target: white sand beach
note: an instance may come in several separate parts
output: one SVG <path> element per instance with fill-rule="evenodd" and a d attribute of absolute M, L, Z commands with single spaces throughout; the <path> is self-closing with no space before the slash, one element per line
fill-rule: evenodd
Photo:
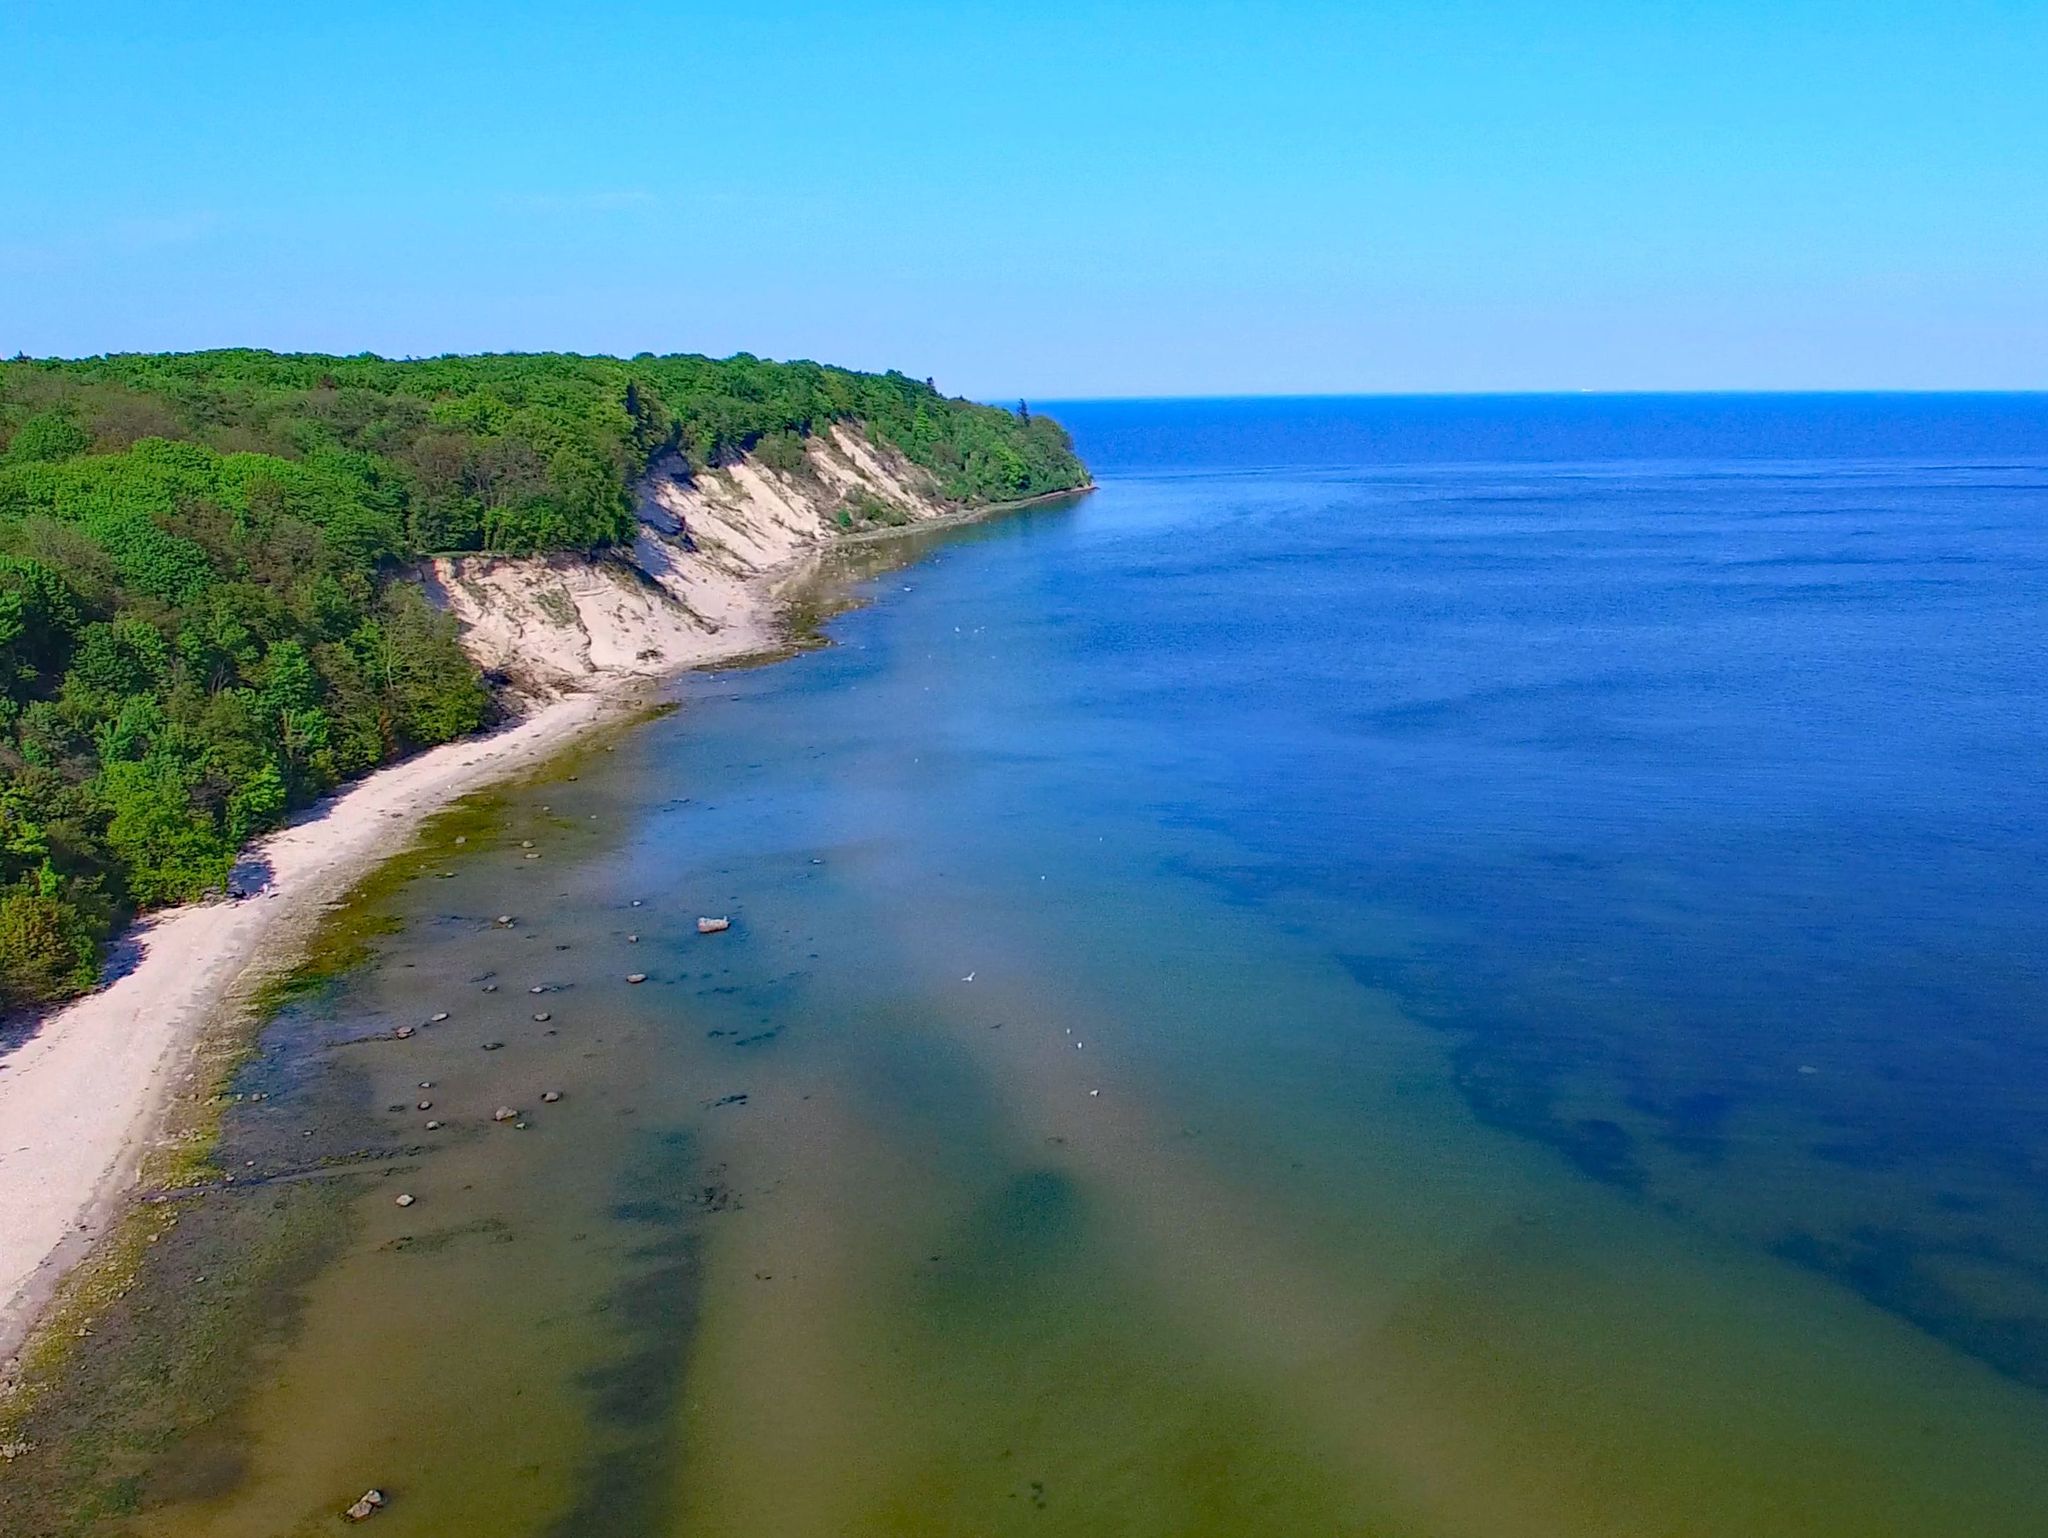
<path fill-rule="evenodd" d="M 242 869 L 266 886 L 246 898 L 194 904 L 152 916 L 127 937 L 114 981 L 41 1022 L 24 1043 L 0 1058 L 0 1360 L 14 1353 L 63 1275 L 119 1212 L 172 1094 L 190 1076 L 192 1048 L 203 1025 L 246 997 L 251 986 L 293 959 L 327 904 L 403 843 L 426 817 L 463 795 L 551 755 L 608 711 L 604 696 L 580 694 L 556 701 L 491 736 L 449 743 L 371 775 L 251 849 Z"/>

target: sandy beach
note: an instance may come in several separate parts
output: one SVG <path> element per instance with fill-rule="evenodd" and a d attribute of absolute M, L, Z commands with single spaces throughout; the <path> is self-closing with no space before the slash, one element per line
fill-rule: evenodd
<path fill-rule="evenodd" d="M 204 1025 L 244 1001 L 253 985 L 291 962 L 327 904 L 403 843 L 422 820 L 459 797 L 539 761 L 615 710 L 617 697 L 585 693 L 552 702 L 491 735 L 444 745 L 371 775 L 251 848 L 238 874 L 250 897 L 196 904 L 153 915 L 124 939 L 111 983 L 46 1019 L 0 1060 L 0 1361 L 13 1356 L 61 1279 L 119 1213 L 173 1093 L 191 1075 L 191 1049 Z"/>

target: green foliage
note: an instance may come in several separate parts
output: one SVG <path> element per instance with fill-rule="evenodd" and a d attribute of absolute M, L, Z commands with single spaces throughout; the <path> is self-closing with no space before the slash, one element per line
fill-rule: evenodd
<path fill-rule="evenodd" d="M 24 876 L 0 891 L 0 1008 L 12 1009 L 89 988 L 96 972 L 99 937 L 90 915 L 64 899 L 52 881 L 48 891 L 36 877 Z"/>
<path fill-rule="evenodd" d="M 85 452 L 91 443 L 91 435 L 67 417 L 55 412 L 42 412 L 28 417 L 15 428 L 8 439 L 5 458 L 12 463 L 48 462 L 61 460 Z"/>
<path fill-rule="evenodd" d="M 674 451 L 700 471 L 751 453 L 785 475 L 807 472 L 807 438 L 846 423 L 930 472 L 945 496 L 967 505 L 1078 487 L 1088 479 L 1058 423 L 940 396 L 928 382 L 749 357 L 509 355 L 401 361 L 242 351 L 0 362 L 0 1009 L 59 998 L 89 985 L 99 944 L 129 913 L 219 890 L 244 842 L 342 782 L 398 755 L 472 732 L 490 716 L 491 699 L 447 620 L 407 578 L 407 562 L 441 550 L 529 553 L 599 549 L 634 535 L 633 482 L 655 456 Z M 846 523 L 889 522 L 891 510 L 870 498 L 845 509 Z"/>

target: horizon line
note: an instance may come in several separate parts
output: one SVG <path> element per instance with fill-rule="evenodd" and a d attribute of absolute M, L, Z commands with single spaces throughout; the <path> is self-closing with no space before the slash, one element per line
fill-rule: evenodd
<path fill-rule="evenodd" d="M 1937 396 L 1942 397 L 2017 397 L 2048 396 L 2048 385 L 2004 387 L 1921 387 L 1895 386 L 1818 387 L 1585 388 L 1408 390 L 1347 390 L 1204 393 L 1060 394 L 970 397 L 985 404 L 1002 405 L 1013 399 L 1029 404 L 1035 399 L 1050 404 L 1103 404 L 1226 401 L 1255 401 L 1508 399 L 1770 397 L 1856 396 L 1863 397 Z"/>

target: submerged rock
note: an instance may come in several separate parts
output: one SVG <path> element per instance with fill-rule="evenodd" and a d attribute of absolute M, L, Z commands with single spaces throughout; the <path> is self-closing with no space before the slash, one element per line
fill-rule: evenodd
<path fill-rule="evenodd" d="M 561 1092 L 553 1090 L 544 1091 L 540 1098 L 545 1103 L 553 1104 L 559 1102 L 562 1097 Z"/>
<path fill-rule="evenodd" d="M 515 1120 L 519 1113 L 511 1107 L 501 1105 L 493 1114 L 494 1122 L 507 1122 Z"/>
<path fill-rule="evenodd" d="M 626 975 L 626 981 L 630 984 L 640 984 L 647 980 L 647 974 L 637 972 Z"/>
<path fill-rule="evenodd" d="M 724 931 L 730 928 L 730 921 L 729 917 L 699 917 L 697 921 L 697 929 L 700 934 L 710 934 Z"/>

